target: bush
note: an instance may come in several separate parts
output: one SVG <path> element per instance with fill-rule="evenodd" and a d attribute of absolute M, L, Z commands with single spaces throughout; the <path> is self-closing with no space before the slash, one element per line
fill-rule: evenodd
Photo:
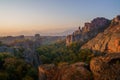
<path fill-rule="evenodd" d="M 0 74 L 0 80 L 8 80 L 8 74 L 5 72 L 1 71 Z"/>
<path fill-rule="evenodd" d="M 33 78 L 29 76 L 25 76 L 22 80 L 35 80 Z"/>
<path fill-rule="evenodd" d="M 86 49 L 82 50 L 80 50 L 80 48 L 81 44 L 76 42 L 72 44 L 68 47 L 64 46 L 66 45 L 61 45 L 59 42 L 57 45 L 57 43 L 49 45 L 39 47 L 37 50 L 37 51 L 39 54 L 40 58 L 43 63 L 44 64 L 48 64 L 52 63 L 57 64 L 64 62 L 73 63 L 81 61 L 84 62 L 89 63 L 90 60 L 94 55 L 91 51 Z"/>
<path fill-rule="evenodd" d="M 79 57 L 80 61 L 84 62 L 89 63 L 92 57 L 93 58 L 95 56 L 94 53 L 91 53 L 93 52 L 88 49 L 82 49 L 84 50 L 80 50 L 78 54 L 78 59 Z"/>
<path fill-rule="evenodd" d="M 38 76 L 37 73 L 38 75 L 37 69 L 32 66 L 33 65 L 28 64 L 23 60 L 22 59 L 11 56 L 9 55 L 11 54 L 4 53 L 0 53 L 0 80 L 23 80 L 21 79 L 28 80 L 26 79 L 31 80 L 38 80 Z"/>

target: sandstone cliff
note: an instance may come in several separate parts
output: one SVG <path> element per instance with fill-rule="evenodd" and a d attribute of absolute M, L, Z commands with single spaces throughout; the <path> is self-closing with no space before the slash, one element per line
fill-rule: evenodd
<path fill-rule="evenodd" d="M 100 17 L 97 21 L 97 19 L 94 20 L 90 23 L 85 23 L 85 27 L 76 31 L 71 35 L 67 36 L 66 41 L 67 45 L 68 45 L 76 41 L 76 42 L 80 41 L 84 42 L 84 43 L 81 48 L 82 49 L 89 49 L 96 53 L 102 53 L 100 52 L 107 53 L 100 56 L 96 57 L 91 60 L 90 63 L 90 69 L 93 74 L 94 80 L 120 80 L 120 68 L 119 70 L 120 64 L 120 14 L 110 21 L 108 20 L 103 20 L 101 21 Z M 92 24 L 96 24 L 96 28 L 95 25 Z"/>
<path fill-rule="evenodd" d="M 87 65 L 85 63 L 79 62 L 80 63 L 70 64 L 72 65 L 66 64 L 65 64 L 61 66 L 58 67 L 52 64 L 46 65 L 41 65 L 39 68 L 39 80 L 92 80 L 92 76 L 90 71 L 87 69 Z"/>
<path fill-rule="evenodd" d="M 92 71 L 94 76 L 94 80 L 120 80 L 120 54 L 118 53 L 119 54 L 113 53 L 115 54 L 108 54 L 104 56 L 97 57 L 91 60 L 90 65 L 91 71 Z"/>
<path fill-rule="evenodd" d="M 108 26 L 110 22 L 111 21 L 107 19 L 102 17 L 99 17 L 94 19 L 89 23 L 85 23 L 83 28 L 79 27 L 79 29 L 74 32 L 73 33 L 73 34 L 67 36 L 66 41 L 66 45 L 68 46 L 72 43 L 78 41 L 82 42 L 83 43 L 84 43 L 96 36 L 97 34 L 104 31 L 104 28 L 105 30 Z"/>
<path fill-rule="evenodd" d="M 118 16 L 112 20 L 110 26 L 103 32 L 99 33 L 96 37 L 89 41 L 85 44 L 83 45 L 81 49 L 88 48 L 86 49 L 90 49 L 94 51 L 104 52 L 111 53 L 119 53 L 120 51 L 120 16 Z"/>

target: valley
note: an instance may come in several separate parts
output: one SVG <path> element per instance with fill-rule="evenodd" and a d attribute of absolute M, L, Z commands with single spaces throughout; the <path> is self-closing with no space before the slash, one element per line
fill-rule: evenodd
<path fill-rule="evenodd" d="M 41 36 L 40 34 L 36 34 L 33 36 L 26 36 L 22 35 L 18 36 L 10 36 L 0 37 L 0 80 L 119 80 L 120 78 L 120 68 L 119 70 L 120 64 L 120 15 L 117 16 L 111 20 L 102 17 L 98 17 L 92 20 L 88 24 L 88 22 L 84 24 L 84 27 L 78 27 L 78 29 L 71 34 L 66 36 Z"/>

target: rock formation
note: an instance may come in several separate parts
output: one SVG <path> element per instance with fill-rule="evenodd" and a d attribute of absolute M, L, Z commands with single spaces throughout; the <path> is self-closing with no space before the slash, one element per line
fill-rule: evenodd
<path fill-rule="evenodd" d="M 94 76 L 94 80 L 120 80 L 120 49 L 120 14 L 113 19 L 111 21 L 99 18 L 95 19 L 89 23 L 85 23 L 85 28 L 84 26 L 81 30 L 79 27 L 79 30 L 75 31 L 72 35 L 68 35 L 66 41 L 67 45 L 68 45 L 76 41 L 80 41 L 84 42 L 84 43 L 81 48 L 82 49 L 89 49 L 93 51 L 95 53 L 106 53 L 101 56 L 93 58 L 90 62 L 90 69 L 92 72 Z"/>
<path fill-rule="evenodd" d="M 85 44 L 82 46 L 82 50 L 83 49 L 85 48 L 90 49 L 97 52 L 97 51 L 101 52 L 112 53 L 120 53 L 120 16 L 118 16 L 112 20 L 110 26 L 103 32 L 99 33 L 96 37 L 89 41 Z"/>
<path fill-rule="evenodd" d="M 23 49 L 23 53 L 20 54 L 23 54 L 23 56 L 26 61 L 26 62 L 30 63 L 35 66 L 38 67 L 41 63 L 38 53 L 36 52 L 36 48 L 39 47 L 41 42 L 40 35 L 36 34 L 38 35 L 35 35 L 35 40 L 33 41 L 28 39 L 26 40 L 15 42 L 11 45 L 15 47 L 15 48 L 19 48 Z"/>
<path fill-rule="evenodd" d="M 46 64 L 42 65 L 38 68 L 39 72 L 39 80 L 53 80 L 53 79 L 57 73 L 58 69 L 57 66 L 56 66 L 53 64 Z"/>
<path fill-rule="evenodd" d="M 97 57 L 91 60 L 90 65 L 91 71 L 92 71 L 94 76 L 94 80 L 120 80 L 120 54 L 118 53 L 119 54 L 115 53 L 113 54 L 108 54 L 104 56 Z"/>
<path fill-rule="evenodd" d="M 48 65 L 43 65 L 39 67 L 39 80 L 91 80 L 92 78 L 91 72 L 86 68 L 88 66 L 84 63 L 80 62 L 81 63 L 70 64 L 72 65 L 65 64 L 61 66 L 58 67 L 52 64 Z"/>
<path fill-rule="evenodd" d="M 79 29 L 74 32 L 73 33 L 73 34 L 67 36 L 66 41 L 66 45 L 68 46 L 72 43 L 78 41 L 85 43 L 86 42 L 94 37 L 99 33 L 104 31 L 104 28 L 105 30 L 108 26 L 110 22 L 111 21 L 107 19 L 102 17 L 99 17 L 94 19 L 89 23 L 85 23 L 83 28 L 81 30 L 80 26 Z"/>

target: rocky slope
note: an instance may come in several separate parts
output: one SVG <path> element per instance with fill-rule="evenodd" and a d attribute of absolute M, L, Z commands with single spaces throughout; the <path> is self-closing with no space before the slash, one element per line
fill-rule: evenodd
<path fill-rule="evenodd" d="M 102 20 L 102 22 L 100 18 L 98 18 L 94 20 L 90 23 L 85 24 L 85 28 L 84 26 L 81 31 L 80 27 L 79 30 L 75 31 L 72 35 L 68 35 L 66 39 L 66 43 L 68 47 L 71 43 L 76 42 L 82 41 L 84 43 L 81 48 L 82 49 L 89 49 L 93 51 L 95 53 L 105 53 L 107 54 L 102 54 L 102 56 L 100 56 L 101 54 L 97 57 L 93 58 L 90 62 L 89 67 L 90 65 L 90 70 L 93 74 L 94 79 L 92 80 L 120 80 L 120 68 L 119 70 L 120 64 L 120 14 L 110 21 L 108 20 L 103 21 L 105 20 Z M 95 25 L 92 24 L 96 24 L 96 28 Z M 79 80 L 81 78 L 77 79 Z M 69 78 L 68 80 L 70 80 Z"/>
<path fill-rule="evenodd" d="M 87 48 L 91 50 L 96 53 L 97 52 L 101 53 L 102 52 L 107 53 L 105 54 L 101 54 L 97 55 L 97 57 L 92 58 L 89 65 L 86 64 L 81 62 L 72 64 L 64 64 L 61 66 L 56 66 L 53 64 L 49 64 L 39 66 L 39 80 L 120 80 L 120 68 L 119 70 L 120 64 L 120 16 L 118 16 L 111 20 L 111 21 L 104 18 L 97 18 L 92 21 L 90 22 L 92 23 L 85 23 L 85 25 L 81 30 L 80 28 L 71 35 L 68 35 L 66 39 L 66 44 L 68 47 L 71 43 L 76 42 L 81 42 L 85 44 L 81 47 L 81 49 L 85 49 Z"/>
<path fill-rule="evenodd" d="M 68 47 L 71 43 L 79 41 L 83 43 L 84 43 L 96 36 L 97 34 L 104 31 L 104 29 L 106 29 L 110 23 L 110 20 L 107 19 L 102 17 L 100 17 L 93 19 L 89 24 L 89 22 L 84 24 L 84 28 L 83 26 L 82 30 L 80 26 L 79 29 L 74 32 L 73 33 L 73 34 L 67 36 L 66 40 L 66 44 Z"/>
<path fill-rule="evenodd" d="M 111 22 L 110 26 L 103 32 L 99 33 L 96 37 L 89 41 L 85 44 L 82 46 L 82 49 L 86 48 L 90 49 L 94 51 L 100 52 L 115 53 L 120 53 L 120 16 L 118 16 L 114 18 Z"/>
<path fill-rule="evenodd" d="M 104 56 L 97 57 L 91 60 L 90 65 L 91 71 L 92 71 L 94 76 L 94 80 L 120 80 L 120 53 L 116 53 L 112 54 L 108 54 Z"/>
<path fill-rule="evenodd" d="M 91 72 L 87 69 L 87 65 L 85 63 L 79 62 L 81 63 L 70 64 L 72 65 L 66 64 L 64 64 L 60 66 L 59 67 L 54 65 L 55 64 L 44 65 L 40 66 L 39 69 L 39 80 L 92 80 L 92 77 Z"/>
<path fill-rule="evenodd" d="M 120 80 L 120 54 L 118 53 L 111 53 L 113 54 L 108 54 L 100 56 L 93 58 L 90 62 L 90 70 L 88 65 L 82 62 L 75 63 L 70 65 L 65 63 L 66 64 L 59 65 L 61 66 L 56 66 L 53 64 L 46 64 L 39 66 L 39 80 Z"/>

